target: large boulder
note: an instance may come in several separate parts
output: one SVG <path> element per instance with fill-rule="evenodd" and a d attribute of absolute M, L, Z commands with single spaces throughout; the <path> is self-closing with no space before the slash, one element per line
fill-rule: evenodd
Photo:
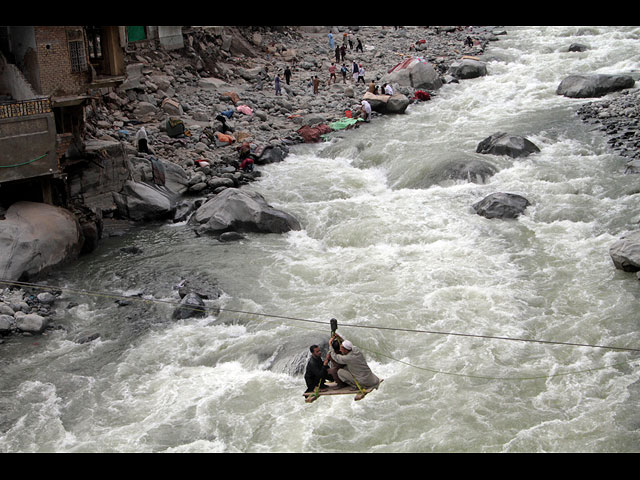
<path fill-rule="evenodd" d="M 28 314 L 24 315 L 16 316 L 16 327 L 19 331 L 35 334 L 42 333 L 48 325 L 48 321 L 47 318 L 36 314 Z"/>
<path fill-rule="evenodd" d="M 172 317 L 174 319 L 184 319 L 194 317 L 202 318 L 206 316 L 207 312 L 206 306 L 201 296 L 194 292 L 190 292 L 184 297 L 182 299 L 179 306 L 174 311 Z"/>
<path fill-rule="evenodd" d="M 5 214 L 5 218 L 0 221 L 0 278 L 8 280 L 15 280 L 32 277 L 66 261 L 74 259 L 80 254 L 83 245 L 84 239 L 79 222 L 73 214 L 65 209 L 42 203 L 19 201 L 9 207 Z"/>
<path fill-rule="evenodd" d="M 142 221 L 159 220 L 173 218 L 176 210 L 176 204 L 173 194 L 165 188 L 157 187 L 144 183 L 128 180 L 121 191 L 113 194 L 117 208 L 118 214 L 125 218 L 136 221 Z"/>
<path fill-rule="evenodd" d="M 297 219 L 285 212 L 271 207 L 266 201 L 263 196 L 256 192 L 232 188 L 228 188 L 205 203 L 193 214 L 189 221 L 193 225 L 197 225 L 197 233 L 212 233 L 219 234 L 227 231 L 273 233 L 284 233 L 291 230 L 300 230 L 301 226 Z"/>
<path fill-rule="evenodd" d="M 363 100 L 368 101 L 373 111 L 384 114 L 403 114 L 411 101 L 404 94 L 384 95 L 376 95 L 370 92 L 366 92 L 363 96 Z"/>
<path fill-rule="evenodd" d="M 442 81 L 439 75 L 433 66 L 420 57 L 411 57 L 393 67 L 383 79 L 387 83 L 396 83 L 401 86 L 410 87 L 417 89 L 437 90 L 442 86 Z"/>
<path fill-rule="evenodd" d="M 133 180 L 140 182 L 162 186 L 166 186 L 171 192 L 178 194 L 182 194 L 186 192 L 189 186 L 189 175 L 180 165 L 163 159 L 152 157 L 147 158 L 139 157 L 134 157 L 130 159 L 131 168 L 133 175 Z"/>
<path fill-rule="evenodd" d="M 475 78 L 487 75 L 486 63 L 475 59 L 467 58 L 463 58 L 463 59 L 453 62 L 446 73 L 457 79 L 468 79 Z"/>
<path fill-rule="evenodd" d="M 611 246 L 609 252 L 615 266 L 618 269 L 629 272 L 636 272 L 640 271 L 640 231 L 635 231 L 622 237 Z"/>
<path fill-rule="evenodd" d="M 505 155 L 514 158 L 527 156 L 533 153 L 541 152 L 539 148 L 529 140 L 521 136 L 513 135 L 503 132 L 498 132 L 480 142 L 477 147 L 476 153 L 500 155 Z"/>
<path fill-rule="evenodd" d="M 476 159 L 463 159 L 445 163 L 439 171 L 439 174 L 443 180 L 460 180 L 475 183 L 482 184 L 487 182 L 489 178 L 497 172 L 497 168 L 493 164 Z"/>
<path fill-rule="evenodd" d="M 556 92 L 559 95 L 572 98 L 585 98 L 600 97 L 609 93 L 633 87 L 636 81 L 629 75 L 599 74 L 588 74 L 586 75 L 572 75 L 564 79 L 559 85 Z"/>
<path fill-rule="evenodd" d="M 516 194 L 498 192 L 490 195 L 473 205 L 474 210 L 480 215 L 490 219 L 497 218 L 517 218 L 531 204 L 526 198 Z"/>

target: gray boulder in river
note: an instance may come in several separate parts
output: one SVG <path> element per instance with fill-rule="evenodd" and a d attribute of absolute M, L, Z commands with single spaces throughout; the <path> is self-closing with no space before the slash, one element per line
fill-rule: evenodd
<path fill-rule="evenodd" d="M 173 313 L 172 318 L 175 319 L 184 319 L 194 317 L 204 317 L 207 313 L 206 305 L 200 296 L 194 292 L 190 292 L 181 300 L 180 304 Z"/>
<path fill-rule="evenodd" d="M 384 95 L 377 95 L 367 92 L 363 95 L 363 99 L 369 102 L 373 111 L 384 114 L 401 114 L 405 112 L 411 101 L 404 94 Z"/>
<path fill-rule="evenodd" d="M 488 75 L 485 63 L 475 59 L 463 58 L 464 59 L 452 63 L 447 72 L 447 74 L 458 79 L 470 79 Z"/>
<path fill-rule="evenodd" d="M 587 75 L 572 75 L 564 79 L 559 85 L 556 92 L 559 95 L 572 98 L 583 98 L 600 97 L 609 93 L 633 87 L 636 81 L 629 75 L 597 74 L 589 74 Z"/>
<path fill-rule="evenodd" d="M 640 231 L 635 231 L 622 237 L 610 247 L 610 255 L 616 268 L 628 272 L 636 272 L 640 271 Z"/>
<path fill-rule="evenodd" d="M 474 210 L 480 215 L 490 219 L 495 218 L 517 218 L 531 204 L 526 198 L 516 194 L 506 193 L 494 193 L 486 197 L 482 200 L 473 205 Z"/>
<path fill-rule="evenodd" d="M 81 228 L 77 219 L 72 213 L 64 209 L 43 203 L 22 201 L 14 203 L 7 209 L 4 220 L 0 220 L 0 278 L 8 280 L 18 280 L 24 277 L 32 277 L 50 268 L 77 257 L 81 251 L 84 240 Z"/>
<path fill-rule="evenodd" d="M 190 217 L 189 224 L 198 225 L 196 232 L 200 233 L 212 233 L 217 234 L 229 231 L 244 232 L 281 233 L 301 229 L 299 221 L 291 215 L 283 211 L 276 209 L 269 205 L 262 195 L 253 191 L 228 188 L 205 203 Z"/>
<path fill-rule="evenodd" d="M 527 156 L 533 153 L 541 152 L 539 148 L 529 140 L 523 137 L 502 132 L 498 132 L 480 142 L 477 147 L 476 153 L 500 155 L 505 155 L 514 158 Z"/>

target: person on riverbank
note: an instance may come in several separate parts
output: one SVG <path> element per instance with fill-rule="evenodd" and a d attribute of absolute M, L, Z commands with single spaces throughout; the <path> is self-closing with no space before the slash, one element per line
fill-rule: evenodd
<path fill-rule="evenodd" d="M 330 350 L 328 357 L 334 362 L 342 367 L 335 370 L 338 382 L 338 388 L 345 384 L 357 388 L 376 388 L 380 383 L 380 379 L 373 373 L 361 351 L 348 340 L 343 340 L 337 352 L 334 346 L 334 341 L 336 337 L 332 336 L 329 342 Z M 333 369 L 329 369 L 329 374 L 331 374 Z"/>
<path fill-rule="evenodd" d="M 148 137 L 145 128 L 141 127 L 136 134 L 135 139 L 137 150 L 142 153 L 153 154 L 149 148 L 148 143 Z"/>
<path fill-rule="evenodd" d="M 365 84 L 365 78 L 364 80 L 365 74 L 365 70 L 361 63 L 359 66 L 357 79 L 356 83 L 358 83 L 361 81 L 364 86 Z"/>
<path fill-rule="evenodd" d="M 335 83 L 336 83 L 337 80 L 336 75 L 336 67 L 335 63 L 332 62 L 331 66 L 329 68 L 330 77 L 329 78 L 328 84 Z"/>
<path fill-rule="evenodd" d="M 291 70 L 290 70 L 289 66 L 287 66 L 284 71 L 285 81 L 287 85 L 290 85 L 290 81 L 292 74 Z"/>
<path fill-rule="evenodd" d="M 319 86 L 320 82 L 317 76 L 314 76 L 312 82 L 314 96 L 318 94 Z"/>
<path fill-rule="evenodd" d="M 280 82 L 281 82 L 279 74 L 276 74 L 275 79 L 275 96 L 282 95 Z"/>
<path fill-rule="evenodd" d="M 333 380 L 328 371 L 328 365 L 330 358 L 330 353 L 327 354 L 324 360 L 322 358 L 322 351 L 318 345 L 312 345 L 309 349 L 311 353 L 311 356 L 308 361 L 304 376 L 307 388 L 305 393 L 312 392 L 318 387 L 320 391 L 326 390 L 325 382 Z"/>
<path fill-rule="evenodd" d="M 343 83 L 346 83 L 347 68 L 345 64 L 343 63 L 340 71 L 341 71 L 342 76 L 343 80 Z"/>
<path fill-rule="evenodd" d="M 362 117 L 365 122 L 370 122 L 371 114 L 371 106 L 369 102 L 365 100 L 364 99 L 361 103 L 361 111 Z"/>

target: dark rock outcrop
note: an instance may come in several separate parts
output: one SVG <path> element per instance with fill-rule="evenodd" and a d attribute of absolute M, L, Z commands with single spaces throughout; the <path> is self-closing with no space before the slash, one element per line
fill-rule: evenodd
<path fill-rule="evenodd" d="M 243 232 L 280 233 L 301 229 L 299 221 L 291 215 L 283 211 L 276 209 L 269 205 L 263 196 L 256 192 L 241 189 L 229 188 L 212 198 L 201 206 L 190 218 L 190 223 L 197 226 L 197 233 L 210 233 L 219 234 L 230 231 Z"/>
<path fill-rule="evenodd" d="M 494 193 L 486 197 L 482 200 L 473 205 L 474 210 L 480 215 L 490 219 L 497 218 L 516 218 L 523 213 L 530 203 L 527 199 L 517 194 L 505 193 Z"/>
<path fill-rule="evenodd" d="M 498 132 L 485 139 L 477 145 L 476 153 L 500 155 L 505 155 L 514 158 L 525 157 L 533 153 L 541 152 L 539 148 L 525 137 L 514 135 L 502 132 Z"/>
<path fill-rule="evenodd" d="M 556 92 L 559 95 L 572 98 L 583 98 L 600 97 L 609 93 L 633 87 L 636 81 L 630 76 L 626 75 L 592 74 L 586 75 L 572 75 L 564 79 L 559 85 Z"/>

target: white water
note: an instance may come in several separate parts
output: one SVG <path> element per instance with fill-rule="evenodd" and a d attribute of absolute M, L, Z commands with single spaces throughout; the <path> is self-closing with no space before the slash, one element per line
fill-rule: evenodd
<path fill-rule="evenodd" d="M 512 27 L 486 52 L 489 76 L 443 87 L 432 101 L 411 107 L 405 116 L 378 118 L 334 143 L 300 147 L 284 162 L 263 168 L 263 179 L 249 187 L 262 192 L 273 205 L 297 216 L 305 229 L 284 235 L 251 235 L 249 241 L 221 246 L 209 238 L 196 237 L 184 224 L 144 229 L 125 239 L 111 239 L 50 282 L 70 288 L 119 293 L 141 291 L 146 298 L 176 300 L 172 287 L 184 275 L 195 274 L 220 280 L 226 308 L 327 322 L 327 326 L 254 315 L 229 313 L 177 322 L 170 320 L 171 306 L 149 303 L 129 314 L 131 307 L 116 307 L 112 299 L 64 294 L 79 305 L 66 313 L 65 328 L 42 339 L 13 340 L 1 348 L 0 451 L 243 452 L 636 452 L 640 450 L 638 355 L 608 350 L 344 327 L 338 331 L 365 350 L 375 373 L 385 379 L 380 389 L 359 403 L 349 397 L 324 397 L 309 406 L 303 401 L 304 380 L 292 367 L 310 344 L 326 340 L 330 317 L 343 324 L 466 333 L 639 348 L 637 313 L 640 289 L 634 275 L 615 270 L 608 254 L 609 245 L 640 221 L 638 177 L 623 174 L 625 161 L 608 150 L 606 140 L 575 117 L 580 101 L 555 95 L 558 83 L 571 73 L 640 71 L 640 27 Z M 486 184 L 426 181 L 443 161 L 471 158 L 490 161 L 500 169 Z M 526 136 L 542 149 L 540 154 L 517 160 L 474 154 L 477 143 L 499 130 Z M 528 197 L 532 204 L 517 221 L 488 220 L 475 214 L 470 205 L 499 190 Z M 102 338 L 87 345 L 73 342 L 80 333 L 99 331 Z M 135 257 L 118 251 L 123 244 L 138 244 L 145 252 Z M 565 52 L 572 41 L 590 45 L 584 53 Z"/>

